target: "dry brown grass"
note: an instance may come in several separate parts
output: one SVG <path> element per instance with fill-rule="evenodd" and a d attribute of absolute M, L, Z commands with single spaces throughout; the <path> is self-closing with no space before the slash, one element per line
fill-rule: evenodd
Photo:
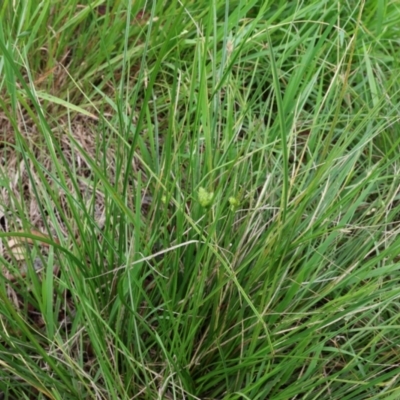
<path fill-rule="evenodd" d="M 70 215 L 66 200 L 66 190 L 75 197 L 80 196 L 84 199 L 88 206 L 95 200 L 93 205 L 96 222 L 100 228 L 104 222 L 104 195 L 98 187 L 95 194 L 93 187 L 93 175 L 91 169 L 84 156 L 79 150 L 80 146 L 92 160 L 100 160 L 104 158 L 101 148 L 97 142 L 96 127 L 93 123 L 79 117 L 72 121 L 70 133 L 66 124 L 61 124 L 53 130 L 53 134 L 46 143 L 43 136 L 33 124 L 24 124 L 21 130 L 23 139 L 27 147 L 26 159 L 16 145 L 16 134 L 7 122 L 2 125 L 2 141 L 0 151 L 1 162 L 0 167 L 0 177 L 9 182 L 0 188 L 0 218 L 6 218 L 7 230 L 20 230 L 24 225 L 23 221 L 29 221 L 31 227 L 41 231 L 45 230 L 47 224 L 54 229 L 51 219 L 44 221 L 40 203 L 44 198 L 47 185 L 59 195 L 58 199 L 66 214 Z M 68 174 L 66 168 L 62 178 L 66 182 L 66 187 L 62 188 L 54 182 L 54 178 L 60 181 L 59 171 L 56 171 L 49 149 L 50 142 L 58 157 L 63 156 L 73 174 Z M 107 147 L 107 177 L 113 181 L 115 176 L 114 151 L 113 147 Z M 6 217 L 10 211 L 17 218 L 10 220 Z M 18 215 L 17 210 L 24 210 L 24 215 Z M 71 139 L 70 135 L 77 142 L 77 147 Z M 43 176 L 46 177 L 46 186 L 43 181 Z M 63 226 L 62 221 L 59 226 Z"/>
<path fill-rule="evenodd" d="M 4 114 L 0 118 L 0 161 L 0 231 L 7 233 L 18 232 L 45 234 L 54 241 L 59 237 L 63 244 L 69 247 L 73 243 L 80 243 L 82 239 L 77 220 L 77 210 L 82 221 L 89 214 L 92 219 L 91 223 L 97 227 L 99 232 L 103 229 L 105 221 L 106 198 L 103 186 L 96 180 L 87 158 L 99 165 L 110 183 L 115 184 L 115 166 L 116 157 L 112 139 L 102 137 L 98 123 L 81 116 L 76 116 L 71 120 L 58 121 L 57 126 L 53 127 L 51 135 L 41 133 L 37 126 L 25 116 L 21 116 L 17 133 Z M 10 261 L 10 237 L 0 241 L 2 255 Z M 79 204 L 71 209 L 71 198 L 77 200 Z M 54 153 L 59 161 L 57 167 L 54 162 Z M 108 146 L 102 146 L 101 140 L 107 140 Z M 21 260 L 16 260 L 14 253 L 13 261 L 21 265 Z M 23 141 L 24 150 L 20 150 Z M 6 275 L 15 276 L 5 271 Z M 44 250 L 44 246 L 38 246 Z"/>

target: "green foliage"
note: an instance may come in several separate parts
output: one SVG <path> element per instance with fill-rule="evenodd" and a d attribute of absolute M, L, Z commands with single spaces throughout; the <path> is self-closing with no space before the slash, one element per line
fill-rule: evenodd
<path fill-rule="evenodd" d="M 26 276 L 11 281 L 5 272 L 0 279 L 0 391 L 10 398 L 189 399 L 395 399 L 398 395 L 400 369 L 398 365 L 400 276 L 398 225 L 399 213 L 399 65 L 398 28 L 400 11 L 394 2 L 284 1 L 77 1 L 26 2 L 5 0 L 0 6 L 0 118 L 2 136 L 0 174 L 0 219 L 7 218 L 9 228 L 1 233 L 4 269 L 15 270 L 15 261 L 5 250 L 12 237 L 29 239 L 34 245 Z M 32 268 L 43 246 L 48 248 L 40 277 Z M 31 227 L 39 225 L 49 236 L 40 242 Z"/>

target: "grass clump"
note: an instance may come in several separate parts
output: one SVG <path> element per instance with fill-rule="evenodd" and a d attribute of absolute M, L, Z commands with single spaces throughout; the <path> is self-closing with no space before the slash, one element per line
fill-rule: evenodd
<path fill-rule="evenodd" d="M 1 134 L 0 199 L 1 248 L 0 305 L 0 388 L 3 398 L 72 399 L 315 399 L 397 399 L 399 383 L 399 226 L 399 81 L 397 31 L 400 13 L 395 3 L 322 1 L 294 2 L 123 2 L 41 2 L 4 2 L 0 7 L 0 130 Z"/>

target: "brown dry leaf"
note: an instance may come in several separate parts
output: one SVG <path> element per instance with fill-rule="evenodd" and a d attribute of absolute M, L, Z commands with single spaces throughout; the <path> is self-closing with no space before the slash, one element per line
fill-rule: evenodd
<path fill-rule="evenodd" d="M 37 241 L 43 246 L 49 247 L 48 243 L 40 240 L 40 238 L 51 240 L 58 244 L 60 243 L 57 239 L 53 239 L 47 235 L 42 233 L 42 232 L 36 230 L 32 230 L 28 232 L 26 232 L 21 230 L 17 232 L 20 233 L 24 233 L 29 234 L 35 236 L 35 240 L 32 239 L 28 237 L 12 237 L 10 241 L 9 239 L 8 245 L 10 249 L 11 249 L 16 246 L 21 246 L 22 243 L 27 243 L 32 245 Z"/>
<path fill-rule="evenodd" d="M 8 242 L 8 246 L 10 249 L 14 259 L 17 261 L 22 261 L 26 259 L 26 247 L 25 247 L 18 242 L 17 242 L 13 239 Z"/>
<path fill-rule="evenodd" d="M 35 230 L 33 230 L 28 233 L 35 236 L 36 236 L 38 240 L 34 240 L 30 238 L 20 237 L 11 237 L 7 244 L 10 251 L 14 260 L 18 262 L 20 275 L 23 277 L 27 275 L 26 274 L 28 269 L 27 265 L 24 261 L 26 260 L 27 256 L 27 251 L 29 251 L 26 245 L 34 245 L 35 242 L 39 242 L 39 246 L 48 248 L 50 246 L 48 243 L 40 241 L 40 238 L 44 238 L 50 240 L 54 240 L 55 243 L 59 244 L 59 241 L 56 239 L 52 239 L 47 235 Z M 33 262 L 35 270 L 38 271 L 43 268 L 43 264 L 40 258 L 38 256 Z M 3 273 L 6 278 L 11 281 L 16 281 L 16 276 L 12 275 L 9 270 L 3 269 Z M 29 232 L 20 231 L 18 232 L 25 233 Z"/>
<path fill-rule="evenodd" d="M 37 85 L 48 79 L 48 77 L 52 74 L 53 74 L 57 67 L 57 66 L 54 67 L 50 69 L 51 70 L 46 71 L 39 76 L 34 82 L 34 85 Z"/>

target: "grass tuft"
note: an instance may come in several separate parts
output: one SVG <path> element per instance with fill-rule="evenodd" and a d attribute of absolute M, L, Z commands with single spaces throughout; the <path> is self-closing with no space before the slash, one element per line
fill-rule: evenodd
<path fill-rule="evenodd" d="M 276 399 L 397 399 L 399 383 L 399 251 L 400 179 L 398 27 L 400 13 L 396 3 L 337 1 L 279 2 L 258 1 L 170 2 L 57 1 L 40 3 L 5 0 L 0 7 L 0 395 L 4 399 Z"/>

